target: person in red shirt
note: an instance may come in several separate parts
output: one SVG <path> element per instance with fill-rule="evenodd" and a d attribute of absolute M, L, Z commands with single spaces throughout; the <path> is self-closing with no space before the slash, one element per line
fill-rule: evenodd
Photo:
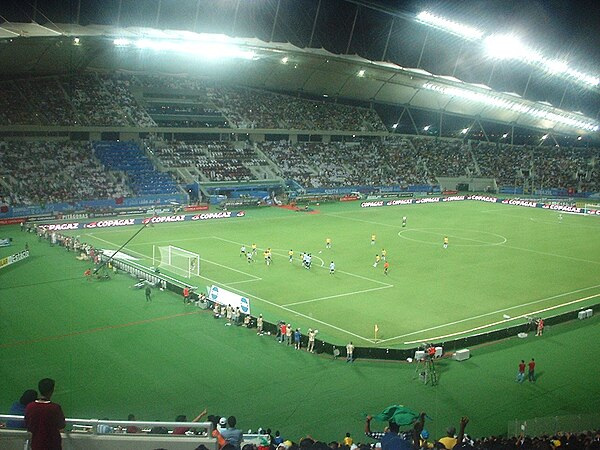
<path fill-rule="evenodd" d="M 535 382 L 535 366 L 536 364 L 533 357 L 530 362 L 528 364 L 528 380 L 531 382 Z"/>
<path fill-rule="evenodd" d="M 536 336 L 542 336 L 544 327 L 544 320 L 541 318 L 540 318 L 537 323 L 537 327 Z"/>
<path fill-rule="evenodd" d="M 190 291 L 188 287 L 187 286 L 183 288 L 183 298 L 184 304 L 187 304 L 189 301 Z"/>
<path fill-rule="evenodd" d="M 182 435 L 189 431 L 191 429 L 188 427 L 175 427 L 172 434 L 177 435 Z M 207 414 L 207 409 L 204 409 L 197 417 L 192 420 L 194 423 L 199 421 L 203 416 Z M 178 422 L 187 422 L 187 416 L 185 415 L 180 415 L 178 416 L 177 416 L 175 421 Z"/>
<path fill-rule="evenodd" d="M 40 398 L 28 404 L 25 410 L 25 421 L 28 431 L 32 434 L 31 443 L 31 450 L 62 450 L 61 432 L 65 427 L 66 423 L 64 414 L 60 405 L 53 403 L 50 399 L 53 394 L 55 385 L 55 381 L 46 377 L 38 382 L 38 389 L 40 393 Z"/>
<path fill-rule="evenodd" d="M 520 383 L 521 383 L 524 381 L 525 377 L 525 371 L 526 365 L 524 360 L 521 360 L 521 361 L 518 366 L 518 372 L 516 381 Z"/>

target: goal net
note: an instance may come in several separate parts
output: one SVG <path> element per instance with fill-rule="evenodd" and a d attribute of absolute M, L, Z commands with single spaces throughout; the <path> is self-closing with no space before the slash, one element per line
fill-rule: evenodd
<path fill-rule="evenodd" d="M 153 252 L 154 256 L 154 266 L 168 269 L 172 272 L 189 278 L 193 275 L 200 276 L 200 255 L 181 248 L 169 245 L 156 247 Z M 158 248 L 159 254 L 156 253 L 156 248 Z"/>

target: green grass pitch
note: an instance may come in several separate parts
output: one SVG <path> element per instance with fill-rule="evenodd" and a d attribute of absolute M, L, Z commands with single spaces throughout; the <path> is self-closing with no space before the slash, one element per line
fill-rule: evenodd
<path fill-rule="evenodd" d="M 230 327 L 168 292 L 154 290 L 152 302 L 146 303 L 143 290 L 133 290 L 134 279 L 120 274 L 105 282 L 87 282 L 82 275 L 87 266 L 65 251 L 11 227 L 1 228 L 3 234 L 15 238 L 14 246 L 0 250 L 3 257 L 29 244 L 33 256 L 0 271 L 0 376 L 6 385 L 0 392 L 0 409 L 6 411 L 22 392 L 48 376 L 58 380 L 55 397 L 69 417 L 125 419 L 130 412 L 142 420 L 173 420 L 178 413 L 193 416 L 207 406 L 211 414 L 235 414 L 242 429 L 270 426 L 295 441 L 307 433 L 326 441 L 342 438 L 346 431 L 362 442 L 363 413 L 375 414 L 394 402 L 427 412 L 435 420 L 426 425 L 432 436 L 439 437 L 464 414 L 470 416 L 469 432 L 475 436 L 505 433 L 509 419 L 596 413 L 600 407 L 600 387 L 597 376 L 600 360 L 590 343 L 600 339 L 597 317 L 550 327 L 542 338 L 513 339 L 472 349 L 472 359 L 461 363 L 444 358 L 438 362 L 439 385 L 431 388 L 415 379 L 415 364 L 359 360 L 352 364 L 323 355 L 314 355 L 277 344 L 275 340 L 239 327 Z M 503 320 L 503 314 L 515 316 L 558 306 L 542 315 L 595 302 L 599 247 L 597 219 L 549 212 L 510 206 L 467 202 L 360 210 L 358 204 L 320 206 L 318 215 L 277 209 L 251 210 L 243 218 L 147 227 L 125 251 L 151 266 L 152 245 L 173 244 L 202 254 L 202 279 L 196 279 L 198 285 L 215 283 L 250 293 L 254 314 L 262 313 L 270 320 L 284 319 L 301 328 L 318 327 L 320 336 L 339 344 L 352 339 L 356 345 L 404 346 L 404 342 L 458 332 Z M 81 237 L 105 248 L 115 248 L 135 233 L 135 228 L 94 230 Z M 309 271 L 287 261 L 289 247 L 337 262 L 337 274 L 331 275 L 318 263 Z M 250 266 L 239 257 L 239 242 L 271 247 L 276 254 L 272 266 L 266 267 L 261 258 Z M 533 357 L 538 361 L 538 382 L 520 385 L 514 381 L 518 360 Z M 391 265 L 389 276 L 371 265 L 380 248 L 386 248 Z M 379 343 L 371 342 L 375 322 L 380 326 L 380 340 L 402 337 Z M 449 236 L 449 249 L 442 249 L 443 235 Z M 333 240 L 333 249 L 324 249 L 327 236 Z M 375 247 L 369 243 L 372 232 L 378 236 Z M 400 226 L 403 215 L 408 216 L 407 228 Z"/>
<path fill-rule="evenodd" d="M 320 338 L 339 344 L 351 341 L 360 346 L 402 347 L 425 341 L 439 341 L 512 323 L 527 314 L 551 315 L 566 308 L 576 309 L 595 302 L 600 291 L 600 282 L 595 275 L 599 264 L 600 241 L 595 237 L 600 230 L 600 222 L 591 217 L 583 217 L 540 210 L 470 201 L 449 203 L 361 209 L 358 204 L 319 206 L 316 215 L 274 208 L 248 211 L 246 217 L 193 223 L 161 224 L 144 231 L 123 250 L 147 266 L 152 266 L 153 245 L 172 245 L 201 254 L 201 277 L 192 277 L 192 283 L 202 287 L 215 284 L 250 297 L 254 316 L 261 312 L 269 321 L 285 320 L 295 327 L 319 329 Z M 116 249 L 132 235 L 133 229 L 96 230 L 82 234 L 80 238 L 103 248 Z M 242 243 L 248 248 L 255 242 L 259 250 L 254 262 L 250 264 L 239 254 Z M 390 271 L 385 276 L 382 261 L 374 268 L 375 256 L 387 250 Z M 301 267 L 300 252 L 311 252 L 314 263 L 309 271 Z M 272 248 L 274 262 L 267 267 L 261 254 L 264 248 Z M 331 260 L 337 265 L 335 275 L 328 273 Z M 325 248 L 326 238 L 332 238 L 332 249 Z M 442 246 L 445 235 L 450 242 L 447 250 Z M 294 250 L 294 261 L 289 263 L 288 252 Z M 402 227 L 402 216 L 407 216 L 407 227 Z M 371 234 L 376 234 L 375 245 L 371 244 Z M 380 329 L 375 340 L 375 324 Z"/>

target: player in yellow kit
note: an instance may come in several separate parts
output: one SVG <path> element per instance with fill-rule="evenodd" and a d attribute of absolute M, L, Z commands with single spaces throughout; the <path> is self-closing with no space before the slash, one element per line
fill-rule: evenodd
<path fill-rule="evenodd" d="M 291 249 L 288 251 L 289 261 L 291 264 L 293 261 L 293 257 L 294 253 L 292 249 Z"/>
<path fill-rule="evenodd" d="M 332 241 L 331 238 L 326 238 L 326 248 L 329 249 L 331 248 Z"/>
<path fill-rule="evenodd" d="M 448 238 L 449 237 L 445 236 L 443 242 L 443 247 L 444 249 L 448 248 Z"/>
<path fill-rule="evenodd" d="M 378 253 L 375 257 L 375 261 L 373 265 L 373 267 L 377 267 L 380 261 L 381 261 L 381 258 Z"/>

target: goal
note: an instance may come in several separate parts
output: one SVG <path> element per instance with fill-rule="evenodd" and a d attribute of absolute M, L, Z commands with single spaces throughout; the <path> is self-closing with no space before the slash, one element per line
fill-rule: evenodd
<path fill-rule="evenodd" d="M 170 246 L 153 246 L 153 255 L 154 267 L 159 267 L 166 268 L 176 274 L 189 278 L 193 275 L 200 276 L 200 255 L 178 247 L 169 245 Z M 158 253 L 157 255 L 156 249 L 158 249 Z"/>

